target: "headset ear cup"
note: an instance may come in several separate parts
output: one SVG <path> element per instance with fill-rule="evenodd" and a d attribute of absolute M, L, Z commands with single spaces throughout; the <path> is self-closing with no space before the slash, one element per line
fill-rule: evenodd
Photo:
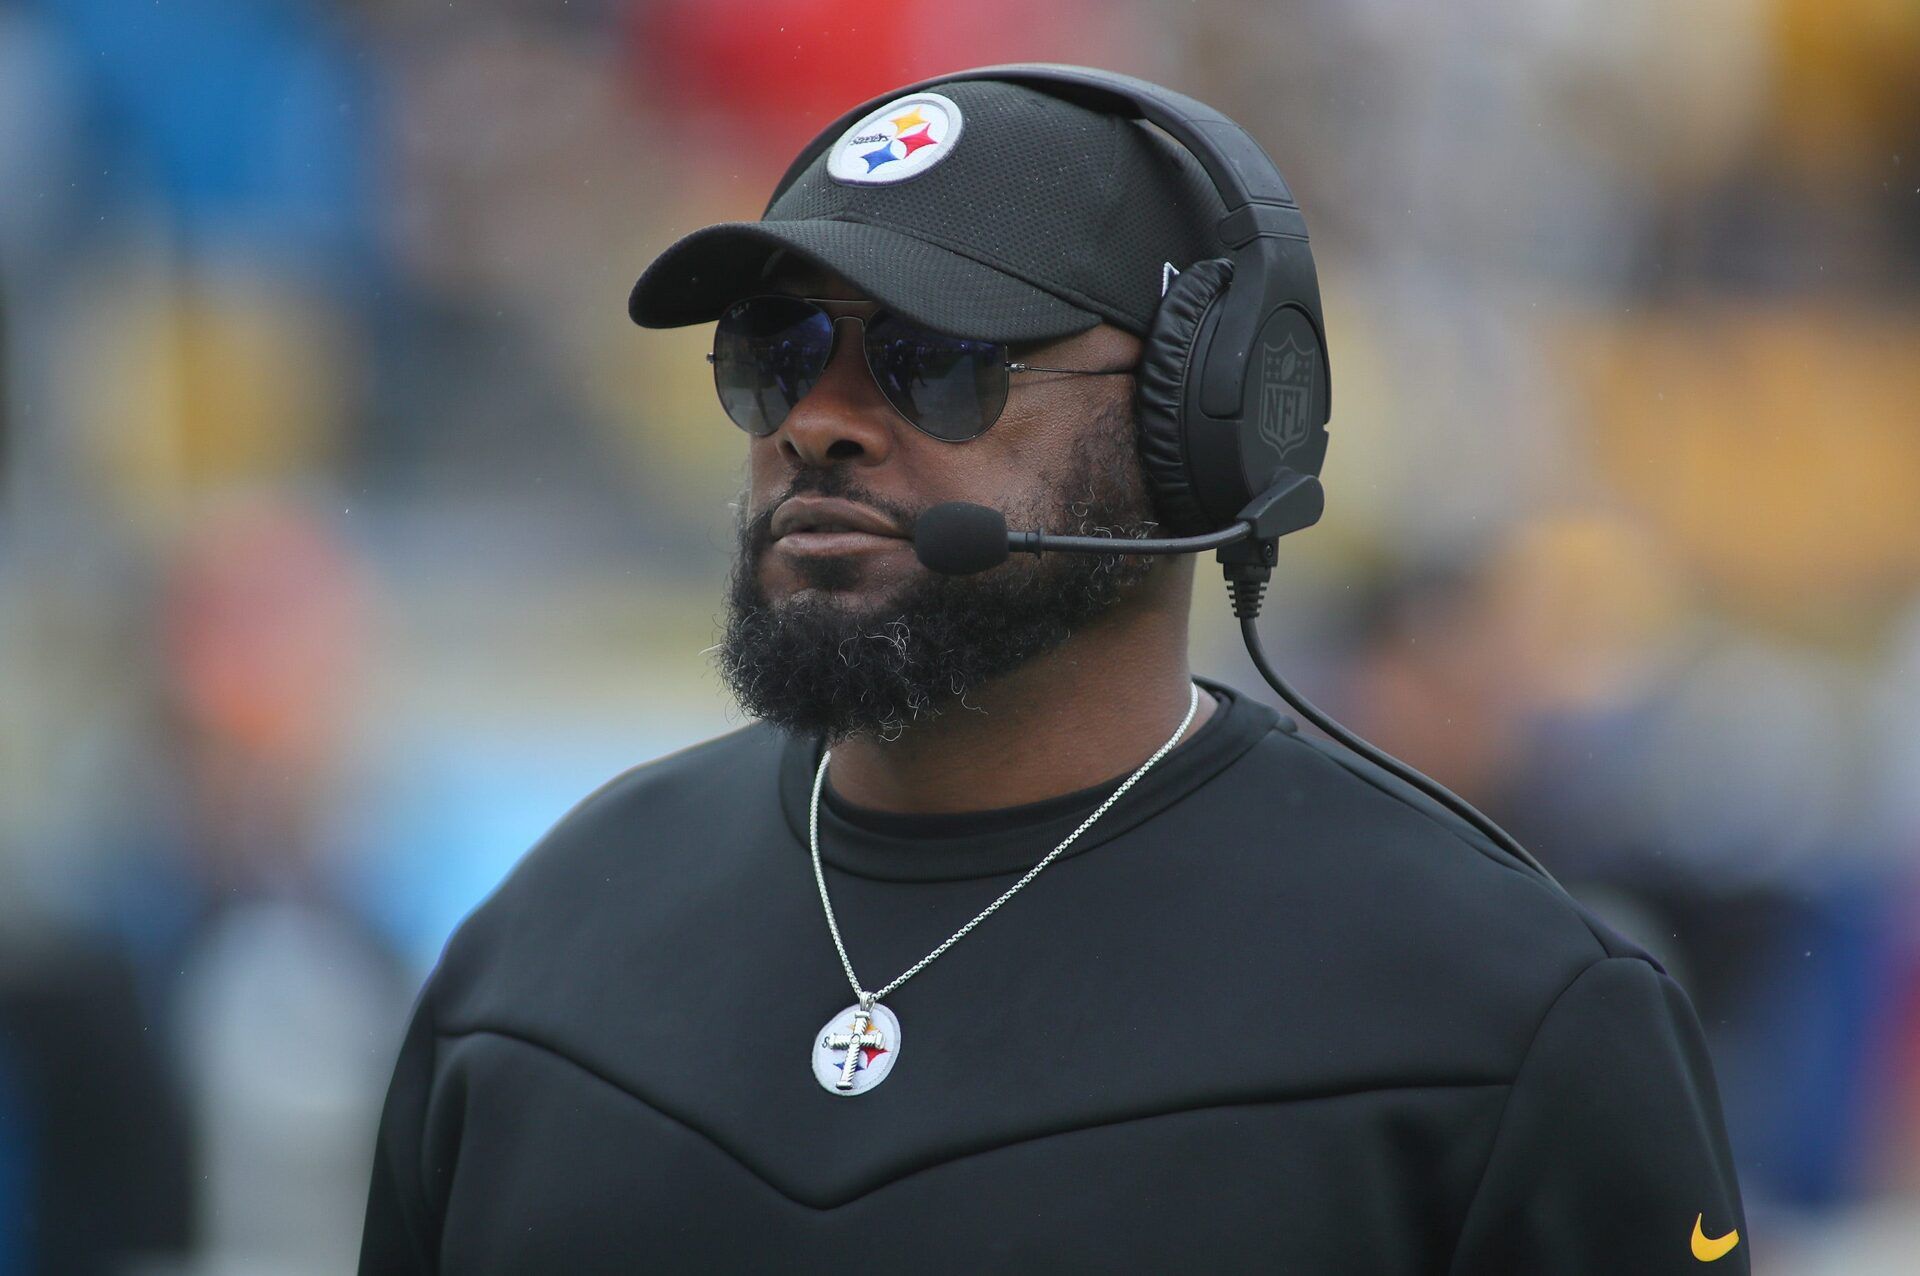
<path fill-rule="evenodd" d="M 1195 338 L 1209 307 L 1225 288 L 1231 276 L 1233 263 L 1224 257 L 1197 261 L 1175 278 L 1160 303 L 1146 337 L 1137 374 L 1135 404 L 1141 465 L 1151 488 L 1162 535 L 1194 535 L 1217 529 L 1198 503 L 1187 464 L 1184 413 L 1187 379 L 1193 358 Z"/>

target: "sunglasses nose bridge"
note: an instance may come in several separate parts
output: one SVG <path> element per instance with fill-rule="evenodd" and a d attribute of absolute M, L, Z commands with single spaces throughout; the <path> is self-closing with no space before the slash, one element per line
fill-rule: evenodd
<path fill-rule="evenodd" d="M 872 359 L 866 350 L 867 316 L 860 314 L 828 314 L 831 327 L 831 335 L 823 371 L 831 365 L 843 347 L 840 337 L 841 324 L 849 322 L 855 324 L 859 330 L 853 342 L 853 350 L 858 352 L 858 359 L 862 367 L 869 375 L 873 374 Z"/>
<path fill-rule="evenodd" d="M 861 330 L 858 344 L 864 344 L 865 317 L 855 314 L 845 314 L 835 315 L 827 312 L 830 328 L 830 337 L 822 368 L 823 376 L 826 367 L 831 366 L 833 360 L 842 347 L 840 339 L 840 327 L 842 323 L 850 321 L 858 325 Z"/>
<path fill-rule="evenodd" d="M 828 317 L 837 341 L 840 325 L 847 322 L 851 322 L 859 326 L 864 336 L 866 321 L 865 316 L 854 314 L 830 315 Z"/>

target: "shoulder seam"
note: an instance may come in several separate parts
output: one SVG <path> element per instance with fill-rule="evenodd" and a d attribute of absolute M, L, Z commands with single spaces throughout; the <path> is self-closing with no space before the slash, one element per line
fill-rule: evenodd
<path fill-rule="evenodd" d="M 1343 748 L 1336 753 L 1331 742 L 1296 733 L 1283 733 L 1350 774 L 1401 807 L 1419 815 L 1460 843 L 1503 868 L 1529 877 L 1533 876 L 1499 851 L 1464 835 L 1461 831 L 1422 806 L 1406 800 L 1404 796 L 1384 786 L 1371 774 L 1352 765 L 1349 760 L 1351 753 Z"/>
<path fill-rule="evenodd" d="M 1375 764 L 1343 747 L 1335 749 L 1332 742 L 1297 734 L 1291 738 L 1402 808 L 1422 816 L 1429 823 L 1505 871 L 1521 876 L 1579 922 L 1596 946 L 1597 958 L 1628 957 L 1648 962 L 1657 973 L 1668 974 L 1663 963 L 1636 940 L 1608 929 L 1584 904 L 1563 887 L 1557 889 L 1521 865 L 1490 840 L 1482 841 L 1476 829 L 1471 837 L 1464 830 L 1473 827 L 1434 801 L 1439 813 L 1384 785 L 1374 773 Z M 1618 951 L 1623 944 L 1632 951 Z"/>
<path fill-rule="evenodd" d="M 1309 737 L 1302 733 L 1281 733 L 1360 781 L 1401 808 L 1416 814 L 1460 844 L 1507 872 L 1515 874 L 1542 890 L 1564 906 L 1576 902 L 1527 869 L 1491 842 L 1469 837 L 1449 819 L 1385 786 L 1371 771 L 1357 767 L 1351 759 L 1373 767 L 1372 763 L 1342 747 L 1336 750 L 1332 742 Z M 1578 907 L 1570 909 L 1592 935 L 1592 928 Z M 1610 955 L 1606 945 L 1597 934 L 1593 936 L 1602 956 Z"/>

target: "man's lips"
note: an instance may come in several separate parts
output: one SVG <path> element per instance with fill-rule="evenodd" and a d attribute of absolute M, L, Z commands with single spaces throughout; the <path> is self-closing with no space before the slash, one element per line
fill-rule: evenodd
<path fill-rule="evenodd" d="M 892 520 L 873 508 L 839 498 L 793 497 L 782 503 L 769 524 L 772 538 L 787 553 L 843 553 L 848 551 L 898 548 L 909 543 L 905 532 Z"/>

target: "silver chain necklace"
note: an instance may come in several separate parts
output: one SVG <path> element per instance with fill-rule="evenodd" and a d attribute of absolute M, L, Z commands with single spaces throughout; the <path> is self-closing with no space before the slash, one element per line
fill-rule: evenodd
<path fill-rule="evenodd" d="M 1190 703 L 1185 717 L 1171 737 L 1109 796 L 1078 827 L 996 899 L 915 964 L 877 991 L 865 991 L 855 974 L 829 898 L 821 862 L 818 822 L 821 794 L 831 752 L 823 751 L 813 786 L 809 820 L 809 832 L 813 869 L 829 930 L 849 982 L 857 998 L 856 1003 L 833 1016 L 814 1038 L 812 1063 L 815 1076 L 830 1093 L 852 1095 L 869 1091 L 887 1077 L 902 1047 L 900 1025 L 892 1010 L 877 1003 L 946 951 L 1041 872 L 1177 744 L 1198 711 L 1199 685 L 1190 683 Z"/>

